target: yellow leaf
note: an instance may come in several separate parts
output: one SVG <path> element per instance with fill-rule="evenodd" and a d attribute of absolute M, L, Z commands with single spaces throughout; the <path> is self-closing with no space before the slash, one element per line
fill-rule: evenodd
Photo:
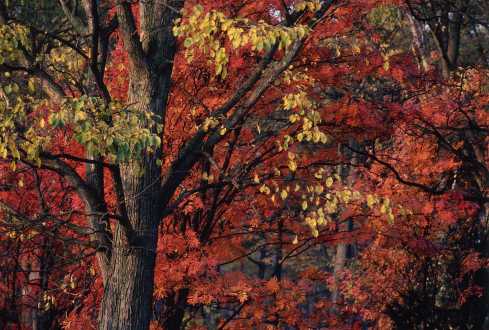
<path fill-rule="evenodd" d="M 393 223 L 395 219 L 394 216 L 392 212 L 389 212 L 387 216 L 388 217 L 388 221 L 389 223 Z M 392 211 L 391 209 L 390 211 Z"/>
<path fill-rule="evenodd" d="M 320 141 L 321 137 L 321 133 L 318 131 L 314 131 L 313 134 L 313 141 L 314 143 L 318 143 Z"/>
<path fill-rule="evenodd" d="M 265 185 L 262 185 L 259 190 L 260 192 L 268 195 L 269 193 L 270 195 L 270 188 Z"/>
<path fill-rule="evenodd" d="M 281 174 L 280 170 L 276 167 L 274 169 L 274 175 L 276 176 L 280 176 Z"/>
<path fill-rule="evenodd" d="M 361 52 L 361 50 L 358 44 L 353 44 L 352 49 L 352 53 L 356 55 L 360 54 Z"/>
<path fill-rule="evenodd" d="M 29 79 L 28 82 L 28 90 L 32 95 L 35 91 L 35 87 L 34 82 L 32 79 Z"/>
<path fill-rule="evenodd" d="M 297 165 L 295 161 L 293 160 L 289 160 L 288 163 L 288 168 L 289 168 L 291 172 L 295 172 L 297 169 Z"/>
<path fill-rule="evenodd" d="M 317 225 L 323 225 L 325 222 L 325 217 L 323 216 L 319 216 L 317 220 Z"/>
<path fill-rule="evenodd" d="M 373 206 L 376 202 L 376 200 L 374 196 L 370 194 L 367 197 L 367 206 L 370 208 L 374 207 Z"/>
<path fill-rule="evenodd" d="M 282 190 L 281 192 L 281 196 L 282 200 L 285 200 L 287 198 L 288 194 L 286 190 Z"/>
<path fill-rule="evenodd" d="M 77 121 L 86 120 L 87 118 L 87 114 L 83 111 L 76 111 L 75 114 L 75 118 L 74 116 L 75 121 Z"/>
<path fill-rule="evenodd" d="M 328 143 L 328 138 L 326 134 L 322 133 L 321 136 L 321 143 L 326 144 Z"/>

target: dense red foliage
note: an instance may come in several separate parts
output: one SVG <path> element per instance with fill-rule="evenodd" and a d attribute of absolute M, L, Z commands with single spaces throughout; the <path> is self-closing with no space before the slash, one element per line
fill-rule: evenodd
<path fill-rule="evenodd" d="M 485 132 L 471 135 L 473 126 L 484 130 L 488 126 L 486 71 L 473 69 L 456 73 L 450 80 L 442 80 L 435 67 L 431 72 L 422 72 L 407 49 L 385 59 L 385 35 L 365 17 L 378 3 L 399 5 L 399 1 L 342 1 L 312 33 L 290 70 L 297 83 L 276 82 L 254 106 L 249 120 L 209 151 L 209 161 L 198 163 L 178 189 L 172 209 L 160 225 L 157 255 L 153 329 L 163 329 L 159 316 L 171 310 L 184 310 L 186 326 L 192 329 L 220 328 L 245 329 L 360 329 L 362 325 L 389 330 L 407 310 L 434 300 L 433 309 L 463 309 L 485 292 L 476 275 L 487 263 L 479 241 L 481 215 L 488 186 L 475 188 L 476 175 L 487 165 Z M 66 329 L 94 329 L 103 287 L 85 228 L 84 207 L 68 183 L 49 171 L 20 166 L 14 171 L 2 170 L 1 184 L 11 188 L 1 192 L 0 200 L 30 223 L 21 231 L 2 226 L 0 273 L 10 274 L 0 279 L 0 310 L 19 310 L 21 315 L 37 309 Z M 225 102 L 253 69 L 259 55 L 246 48 L 231 54 L 227 80 L 215 76 L 203 53 L 188 63 L 181 48 L 175 59 L 171 97 L 163 135 L 164 173 L 178 155 L 179 150 L 214 108 Z M 277 115 L 283 96 L 302 90 L 319 103 L 322 120 L 321 128 L 331 140 L 324 146 L 298 142 L 291 147 L 299 162 L 295 174 L 287 166 L 288 153 L 275 146 L 298 129 L 298 125 L 276 131 L 277 121 L 266 122 Z M 328 177 L 335 177 L 330 191 L 348 189 L 362 197 L 340 205 L 314 238 L 301 210 L 304 194 Z M 251 1 L 238 4 L 234 1 L 186 1 L 188 9 L 199 3 L 208 11 L 216 8 L 226 14 L 274 23 L 283 13 L 283 1 Z M 128 83 L 127 57 L 116 32 L 105 81 L 113 98 L 125 101 Z M 356 258 L 337 272 L 332 262 L 337 247 L 344 245 L 355 247 Z M 84 154 L 81 146 L 69 142 L 69 131 L 57 137 L 55 149 L 75 156 Z M 107 172 L 105 196 L 111 213 L 117 209 L 111 180 Z M 449 308 L 439 303 L 441 286 L 451 298 Z M 390 202 L 371 208 L 369 198 Z M 270 195 L 259 191 L 264 183 L 273 191 Z M 85 167 L 72 162 L 81 175 Z M 288 198 L 279 198 L 282 190 L 287 190 Z"/>

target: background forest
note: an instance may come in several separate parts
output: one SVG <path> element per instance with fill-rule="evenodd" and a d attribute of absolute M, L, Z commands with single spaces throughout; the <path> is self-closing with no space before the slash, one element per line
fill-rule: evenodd
<path fill-rule="evenodd" d="M 0 329 L 80 329 L 123 330 L 169 329 L 489 329 L 489 1 L 479 0 L 1 0 L 0 5 Z"/>

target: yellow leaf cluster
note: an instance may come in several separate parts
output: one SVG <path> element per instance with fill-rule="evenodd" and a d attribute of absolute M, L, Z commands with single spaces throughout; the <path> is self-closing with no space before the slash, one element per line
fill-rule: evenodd
<path fill-rule="evenodd" d="M 183 45 L 187 50 L 186 54 L 189 61 L 193 59 L 195 49 L 201 51 L 209 56 L 211 64 L 215 65 L 215 74 L 223 79 L 227 77 L 227 65 L 229 61 L 229 55 L 224 45 L 223 39 L 227 39 L 230 43 L 232 49 L 236 50 L 249 45 L 255 52 L 268 51 L 277 44 L 280 49 L 286 49 L 297 40 L 306 37 L 309 32 L 309 28 L 303 25 L 299 25 L 292 27 L 270 25 L 263 21 L 253 22 L 245 18 L 228 18 L 221 12 L 215 10 L 205 13 L 202 6 L 196 5 L 191 12 L 184 16 L 189 17 L 184 21 L 178 19 L 173 30 L 175 36 L 180 37 L 184 40 Z"/>

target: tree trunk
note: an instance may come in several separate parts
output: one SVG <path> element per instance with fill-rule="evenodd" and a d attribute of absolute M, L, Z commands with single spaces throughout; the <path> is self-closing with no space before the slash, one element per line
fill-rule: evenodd
<path fill-rule="evenodd" d="M 121 177 L 128 217 L 134 231 L 134 237 L 128 238 L 121 225 L 117 225 L 113 241 L 113 251 L 111 259 L 110 273 L 108 276 L 99 317 L 99 329 L 107 330 L 128 329 L 141 330 L 148 329 L 152 314 L 152 303 L 154 284 L 154 271 L 158 233 L 158 226 L 161 219 L 161 202 L 160 198 L 161 176 L 161 168 L 157 164 L 157 159 L 161 159 L 161 152 L 157 151 L 153 153 L 144 153 L 141 160 L 132 160 L 125 164 L 121 164 Z M 153 78 L 143 71 L 132 73 L 129 92 L 129 104 L 133 105 L 138 110 L 149 110 L 156 114 L 161 115 L 166 105 L 168 94 L 171 71 Z"/>
<path fill-rule="evenodd" d="M 430 68 L 428 60 L 429 56 L 428 51 L 429 51 L 423 25 L 419 22 L 407 11 L 406 15 L 408 19 L 412 36 L 413 42 L 413 47 L 412 45 L 413 50 L 416 55 L 418 62 L 419 69 L 423 72 L 428 72 Z"/>
<path fill-rule="evenodd" d="M 450 77 L 450 73 L 457 68 L 459 54 L 461 29 L 463 21 L 463 14 L 459 11 L 451 12 L 444 10 L 440 17 L 441 26 L 437 28 L 430 26 L 434 39 L 436 45 L 441 56 L 441 68 L 444 79 L 448 79 Z"/>
<path fill-rule="evenodd" d="M 162 153 L 159 149 L 154 152 L 142 152 L 141 159 L 132 159 L 128 162 L 120 165 L 121 188 L 116 191 L 122 198 L 131 230 L 130 234 L 120 222 L 116 226 L 112 247 L 112 254 L 99 317 L 99 330 L 148 330 L 153 310 L 154 272 L 158 234 L 158 228 L 165 207 L 177 187 L 178 183 L 164 191 L 162 187 L 162 167 L 158 164 L 162 159 Z M 176 42 L 172 33 L 173 24 L 185 2 L 181 0 L 172 0 L 162 1 L 148 0 L 139 3 L 139 32 L 129 1 L 118 1 L 116 6 L 119 28 L 129 60 L 130 68 L 129 72 L 130 78 L 127 105 L 138 111 L 150 111 L 164 128 L 167 102 L 170 93 L 173 62 L 176 49 Z M 141 128 L 151 128 L 154 134 L 158 134 L 156 127 L 148 127 L 148 123 L 140 122 Z"/>
<path fill-rule="evenodd" d="M 125 239 L 120 229 L 118 229 L 114 238 L 115 248 L 112 257 L 112 265 L 111 270 L 105 290 L 100 313 L 99 329 L 110 330 L 122 329 L 126 330 L 135 329 L 141 330 L 148 329 L 151 318 L 151 311 L 154 279 L 155 250 L 157 238 L 155 229 L 152 238 L 149 234 L 146 239 L 138 246 L 133 246 L 129 247 L 125 246 Z"/>

